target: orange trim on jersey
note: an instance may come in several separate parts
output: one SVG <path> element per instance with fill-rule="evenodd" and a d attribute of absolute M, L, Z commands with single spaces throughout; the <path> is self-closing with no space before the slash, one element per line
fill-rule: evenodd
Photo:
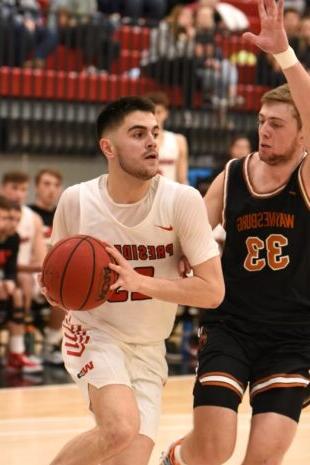
<path fill-rule="evenodd" d="M 286 187 L 287 183 L 284 184 L 280 186 L 274 190 L 270 192 L 264 193 L 259 193 L 255 192 L 254 188 L 250 180 L 249 171 L 249 163 L 252 156 L 258 152 L 253 152 L 246 157 L 244 164 L 243 174 L 245 182 L 250 193 L 253 197 L 260 198 L 268 198 L 272 197 L 276 195 L 280 192 Z"/>
<path fill-rule="evenodd" d="M 260 389 L 257 389 L 253 394 L 251 391 L 250 396 L 250 400 L 252 400 L 256 395 L 267 391 L 272 389 L 279 388 L 283 389 L 288 388 L 295 388 L 293 387 L 305 388 L 305 384 L 303 383 L 275 383 L 271 385 Z"/>
<path fill-rule="evenodd" d="M 209 386 L 219 386 L 227 388 L 233 390 L 241 399 L 245 390 L 245 385 L 237 379 L 230 374 L 223 372 L 207 372 L 199 376 L 199 382 L 204 386 L 208 385 Z"/>
<path fill-rule="evenodd" d="M 224 182 L 223 197 L 223 201 L 222 220 L 222 225 L 225 230 L 226 222 L 226 217 L 227 199 L 228 183 L 229 175 L 229 171 L 231 163 L 235 160 L 233 159 L 229 161 L 228 161 L 225 167 L 224 172 Z"/>
<path fill-rule="evenodd" d="M 306 154 L 299 168 L 298 172 L 298 176 L 299 186 L 306 205 L 309 210 L 310 210 L 310 198 L 307 193 L 306 190 L 302 176 L 301 170 L 305 159 L 307 155 Z"/>
<path fill-rule="evenodd" d="M 250 399 L 254 398 L 254 396 L 260 393 L 276 388 L 285 388 L 300 387 L 304 388 L 308 386 L 310 382 L 310 380 L 303 376 L 299 374 L 290 374 L 281 373 L 275 374 L 264 378 L 259 380 L 251 386 L 250 395 Z"/>
<path fill-rule="evenodd" d="M 260 379 L 255 382 L 252 386 L 252 388 L 258 385 L 269 381 L 272 379 L 281 377 L 282 378 L 293 378 L 306 379 L 303 375 L 291 373 L 292 374 L 282 373 L 277 373 Z"/>
<path fill-rule="evenodd" d="M 229 378 L 236 382 L 243 389 L 245 389 L 245 385 L 239 380 L 229 373 L 225 372 L 220 372 L 216 371 L 214 372 L 206 372 L 199 376 L 199 378 L 201 378 L 205 376 L 223 376 L 227 378 Z"/>

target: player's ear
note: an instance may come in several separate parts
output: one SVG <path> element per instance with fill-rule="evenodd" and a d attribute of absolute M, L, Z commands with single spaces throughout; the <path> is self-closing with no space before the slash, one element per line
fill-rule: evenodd
<path fill-rule="evenodd" d="M 100 148 L 102 152 L 106 157 L 108 160 L 114 158 L 114 154 L 113 145 L 111 139 L 107 138 L 101 138 L 99 141 Z"/>

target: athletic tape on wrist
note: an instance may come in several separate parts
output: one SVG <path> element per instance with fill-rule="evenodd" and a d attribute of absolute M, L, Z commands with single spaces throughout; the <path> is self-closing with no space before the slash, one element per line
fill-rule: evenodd
<path fill-rule="evenodd" d="M 278 54 L 273 54 L 273 55 L 277 62 L 283 70 L 284 70 L 295 65 L 298 61 L 298 59 L 292 47 L 288 47 L 288 49 Z"/>

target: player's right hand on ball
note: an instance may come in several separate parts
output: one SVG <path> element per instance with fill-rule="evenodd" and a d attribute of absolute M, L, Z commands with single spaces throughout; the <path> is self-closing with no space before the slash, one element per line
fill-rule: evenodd
<path fill-rule="evenodd" d="M 112 290 L 116 290 L 119 288 L 132 292 L 138 292 L 141 287 L 144 276 L 136 272 L 130 264 L 121 254 L 115 247 L 108 245 L 110 246 L 106 246 L 106 250 L 109 254 L 114 259 L 116 263 L 110 263 L 109 268 L 114 271 L 118 274 L 118 278 L 114 284 L 109 288 Z"/>

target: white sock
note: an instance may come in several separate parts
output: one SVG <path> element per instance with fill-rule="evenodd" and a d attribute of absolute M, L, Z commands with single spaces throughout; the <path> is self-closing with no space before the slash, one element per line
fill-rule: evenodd
<path fill-rule="evenodd" d="M 24 353 L 25 351 L 24 335 L 16 335 L 14 336 L 10 336 L 9 345 L 9 351 L 15 353 Z"/>
<path fill-rule="evenodd" d="M 179 465 L 187 465 L 184 461 L 181 456 L 181 444 L 179 444 L 175 446 L 174 451 L 174 456 L 176 460 Z"/>
<path fill-rule="evenodd" d="M 62 338 L 62 330 L 60 329 L 55 329 L 47 327 L 46 327 L 44 331 L 46 340 L 47 343 L 51 345 L 58 345 L 60 342 Z"/>

